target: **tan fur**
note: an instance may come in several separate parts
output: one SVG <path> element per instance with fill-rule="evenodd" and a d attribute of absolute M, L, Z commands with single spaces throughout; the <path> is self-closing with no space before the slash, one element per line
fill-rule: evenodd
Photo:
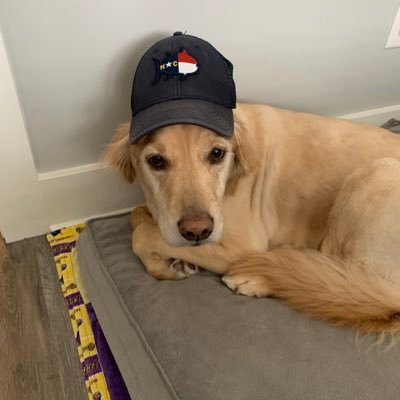
<path fill-rule="evenodd" d="M 267 106 L 241 104 L 234 112 L 236 133 L 232 139 L 221 138 L 206 129 L 189 125 L 179 125 L 163 128 L 130 149 L 127 144 L 128 127 L 122 128 L 104 156 L 111 164 L 122 170 L 126 177 L 133 179 L 134 170 L 144 189 L 148 208 L 136 208 L 132 215 L 134 232 L 132 238 L 133 248 L 145 264 L 148 271 L 159 279 L 180 279 L 191 274 L 169 268 L 169 259 L 180 259 L 223 275 L 224 283 L 237 293 L 253 296 L 274 296 L 284 299 L 296 309 L 308 312 L 318 318 L 356 327 L 364 331 L 395 332 L 400 329 L 400 137 L 373 126 L 272 108 Z M 194 206 L 209 210 L 222 230 L 217 240 L 212 238 L 196 248 L 179 244 L 174 230 L 177 220 L 184 209 Z M 144 155 L 151 148 L 171 159 L 171 169 L 160 174 L 148 169 Z M 219 167 L 208 165 L 205 155 L 218 142 L 234 155 Z M 229 174 L 224 172 L 229 166 Z"/>
<path fill-rule="evenodd" d="M 114 135 L 112 142 L 108 146 L 104 152 L 101 158 L 102 162 L 107 165 L 119 170 L 127 181 L 131 183 L 133 182 L 135 177 L 133 165 L 131 161 L 130 155 L 129 134 L 129 124 L 121 124 L 117 129 Z"/>
<path fill-rule="evenodd" d="M 268 252 L 249 255 L 233 264 L 229 272 L 223 279 L 226 285 L 239 293 L 253 295 L 258 297 L 275 296 L 286 300 L 290 305 L 299 310 L 307 312 L 320 319 L 332 320 L 341 325 L 353 326 L 364 331 L 378 331 L 395 332 L 400 330 L 400 293 L 398 288 L 388 282 L 375 272 L 359 262 L 345 262 L 311 249 L 305 249 L 301 251 L 294 249 L 279 249 Z"/>

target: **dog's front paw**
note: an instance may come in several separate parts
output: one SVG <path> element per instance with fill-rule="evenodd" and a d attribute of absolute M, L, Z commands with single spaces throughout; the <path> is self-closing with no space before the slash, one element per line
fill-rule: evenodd
<path fill-rule="evenodd" d="M 265 278 L 261 275 L 257 275 L 253 273 L 240 272 L 232 274 L 229 273 L 222 277 L 223 283 L 236 294 L 255 297 L 267 297 L 272 295 L 272 291 L 267 282 Z"/>
<path fill-rule="evenodd" d="M 171 259 L 169 260 L 170 264 L 170 268 L 172 268 L 176 271 L 178 275 L 182 275 L 184 277 L 189 277 L 199 272 L 199 268 L 196 266 L 192 264 L 182 260 L 175 259 Z"/>

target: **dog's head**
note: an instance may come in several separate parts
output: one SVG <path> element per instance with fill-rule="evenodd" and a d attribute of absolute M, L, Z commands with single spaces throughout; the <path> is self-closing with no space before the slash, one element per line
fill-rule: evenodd
<path fill-rule="evenodd" d="M 145 195 L 147 206 L 160 227 L 161 233 L 165 240 L 173 246 L 178 246 L 219 241 L 223 230 L 222 202 L 225 194 L 233 193 L 241 176 L 251 169 L 251 156 L 250 151 L 243 137 L 243 130 L 236 122 L 234 137 L 224 138 L 205 128 L 189 124 L 168 126 L 157 130 L 133 145 L 129 145 L 129 124 L 120 125 L 104 156 L 106 163 L 120 170 L 126 179 L 131 183 L 137 177 L 142 187 Z"/>

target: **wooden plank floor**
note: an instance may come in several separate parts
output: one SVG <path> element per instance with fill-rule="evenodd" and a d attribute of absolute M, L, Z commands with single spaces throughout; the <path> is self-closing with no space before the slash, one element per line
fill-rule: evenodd
<path fill-rule="evenodd" d="M 88 396 L 86 392 L 70 321 L 59 283 L 50 248 L 45 237 L 42 236 L 14 243 L 5 246 L 0 237 L 0 400 L 18 400 L 22 399 L 53 400 L 57 399 L 76 400 L 87 400 Z"/>

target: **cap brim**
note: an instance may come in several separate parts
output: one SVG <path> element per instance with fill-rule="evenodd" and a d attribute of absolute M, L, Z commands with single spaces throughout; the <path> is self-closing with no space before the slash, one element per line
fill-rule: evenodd
<path fill-rule="evenodd" d="M 225 107 L 212 102 L 194 99 L 182 99 L 178 100 L 171 100 L 156 104 L 145 109 L 133 116 L 130 129 L 130 143 L 132 144 L 136 142 L 141 138 L 159 128 L 171 125 L 180 124 L 189 124 L 198 125 L 209 129 L 222 136 L 232 137 L 234 129 L 233 112 L 231 108 Z"/>

